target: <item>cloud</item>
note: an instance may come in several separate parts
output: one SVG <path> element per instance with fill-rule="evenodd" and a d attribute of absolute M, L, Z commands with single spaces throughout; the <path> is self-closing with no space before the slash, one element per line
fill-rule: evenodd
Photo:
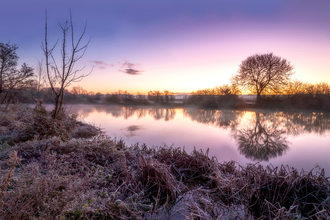
<path fill-rule="evenodd" d="M 143 71 L 137 69 L 136 66 L 138 66 L 138 64 L 130 63 L 127 61 L 123 62 L 125 63 L 118 62 L 116 65 L 121 64 L 121 69 L 120 67 L 119 71 L 125 73 L 129 75 L 141 75 Z M 107 67 L 114 67 L 115 65 L 116 64 L 109 64 L 103 61 L 90 61 L 90 63 L 92 63 L 94 67 L 101 69 L 107 69 Z"/>
<path fill-rule="evenodd" d="M 138 64 L 129 63 L 128 61 L 125 61 L 122 66 L 122 70 L 121 68 L 120 71 L 130 75 L 141 75 L 143 71 L 136 69 L 136 67 L 134 67 Z"/>
<path fill-rule="evenodd" d="M 103 61 L 89 61 L 94 64 L 95 67 L 102 69 L 106 69 L 108 67 L 112 67 L 115 65 L 113 64 L 109 64 Z"/>

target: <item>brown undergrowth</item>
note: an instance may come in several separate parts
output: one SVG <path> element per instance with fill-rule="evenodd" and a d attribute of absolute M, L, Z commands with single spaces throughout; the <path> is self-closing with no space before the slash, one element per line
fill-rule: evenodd
<path fill-rule="evenodd" d="M 57 137 L 47 139 L 30 141 L 16 145 L 2 155 L 1 161 L 10 160 L 8 152 L 16 152 L 21 161 L 14 175 L 12 165 L 3 167 L 15 181 L 2 180 L 3 191 L 1 213 L 2 219 L 148 219 L 154 216 L 160 217 L 167 210 L 179 205 L 183 210 L 177 209 L 181 214 L 178 219 L 224 219 L 234 216 L 239 219 L 254 218 L 292 218 L 312 217 L 327 218 L 330 212 L 329 195 L 329 183 L 323 172 L 317 173 L 298 173 L 295 169 L 287 167 L 274 168 L 270 167 L 265 168 L 258 164 L 241 167 L 233 162 L 219 163 L 214 159 L 210 159 L 203 152 L 195 150 L 190 154 L 180 148 L 162 147 L 155 149 L 150 149 L 143 145 L 125 146 L 123 142 L 110 139 L 106 137 L 98 137 L 88 140 L 72 140 L 65 142 Z M 185 203 L 179 203 L 184 198 Z"/>
<path fill-rule="evenodd" d="M 38 139 L 39 140 L 52 137 L 59 137 L 64 141 L 69 140 L 72 138 L 89 138 L 98 134 L 102 131 L 101 130 L 92 125 L 80 122 L 76 120 L 76 115 L 66 115 L 64 108 L 60 113 L 58 119 L 52 119 L 52 113 L 47 111 L 43 105 L 42 101 L 38 101 L 35 105 L 34 109 L 31 109 L 21 104 L 15 104 L 4 107 L 5 106 L 0 106 L 0 145 L 4 148 L 11 146 L 17 143 L 23 142 L 34 139 Z"/>
<path fill-rule="evenodd" d="M 251 164 L 244 167 L 232 161 L 220 163 L 214 158 L 210 158 L 207 153 L 195 149 L 190 154 L 181 148 L 165 147 L 150 148 L 137 144 L 127 147 L 123 141 L 112 139 L 101 133 L 89 139 L 63 139 L 57 135 L 16 143 L 0 152 L 1 169 L 0 186 L 0 219 L 156 219 L 318 219 L 328 219 L 330 212 L 330 184 L 322 169 L 311 172 L 298 171 L 289 167 L 264 167 L 258 164 Z"/>

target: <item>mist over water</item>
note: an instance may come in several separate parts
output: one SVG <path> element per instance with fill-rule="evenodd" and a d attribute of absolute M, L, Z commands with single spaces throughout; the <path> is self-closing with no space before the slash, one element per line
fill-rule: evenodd
<path fill-rule="evenodd" d="M 191 152 L 195 147 L 204 151 L 209 150 L 209 156 L 216 156 L 219 162 L 233 160 L 242 165 L 259 162 L 264 165 L 272 164 L 274 166 L 288 165 L 300 169 L 309 171 L 317 165 L 325 169 L 327 175 L 330 176 L 330 161 L 328 157 L 330 153 L 330 114 L 326 113 L 308 111 L 302 112 L 247 111 L 229 110 L 209 110 L 189 108 L 139 107 L 132 107 L 97 105 L 67 105 L 67 112 L 78 114 L 80 120 L 100 126 L 111 138 L 123 139 L 126 144 L 144 143 L 149 147 L 164 146 L 185 147 L 187 152 Z"/>

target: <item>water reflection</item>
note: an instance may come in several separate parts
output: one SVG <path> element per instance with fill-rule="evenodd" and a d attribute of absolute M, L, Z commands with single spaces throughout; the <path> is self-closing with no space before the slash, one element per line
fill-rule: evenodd
<path fill-rule="evenodd" d="M 325 113 L 307 112 L 273 112 L 269 111 L 249 112 L 234 110 L 210 110 L 186 108 L 178 110 L 178 109 L 159 107 L 133 107 L 111 106 L 91 106 L 85 105 L 77 111 L 82 119 L 86 117 L 93 112 L 104 113 L 113 117 L 128 119 L 132 117 L 141 118 L 150 117 L 157 121 L 161 120 L 165 122 L 172 121 L 176 123 L 181 123 L 175 119 L 177 114 L 181 115 L 181 110 L 184 117 L 196 122 L 227 130 L 229 130 L 229 135 L 236 143 L 237 149 L 240 154 L 253 161 L 266 161 L 284 155 L 290 150 L 288 137 L 311 133 L 320 136 L 327 136 L 330 132 L 330 114 Z M 148 125 L 141 123 L 141 125 L 125 125 L 124 132 L 126 137 L 132 137 L 137 135 L 141 129 L 148 130 Z M 155 124 L 149 132 L 155 127 L 162 124 Z M 172 128 L 175 133 L 176 128 Z M 168 136 L 171 137 L 170 131 Z M 219 135 L 221 131 L 219 128 Z"/>
<path fill-rule="evenodd" d="M 232 136 L 236 141 L 240 154 L 243 154 L 245 157 L 254 161 L 269 161 L 269 159 L 274 158 L 281 156 L 289 150 L 287 138 L 285 135 L 285 131 L 279 124 L 277 120 L 273 120 L 272 121 L 273 117 L 267 117 L 267 116 L 256 111 L 255 118 L 251 119 L 251 122 L 244 126 L 244 125 L 239 127 L 233 131 Z"/>
<path fill-rule="evenodd" d="M 132 125 L 130 126 L 129 126 L 123 129 L 126 133 L 125 136 L 129 138 L 130 137 L 136 136 L 137 135 L 137 131 L 142 129 L 144 127 L 136 125 Z"/>
<path fill-rule="evenodd" d="M 193 121 L 195 121 L 199 123 L 208 124 L 218 127 L 226 129 L 235 130 L 239 123 L 239 119 L 243 116 L 244 112 L 240 111 L 230 110 L 214 110 L 194 109 L 184 109 L 183 112 L 184 116 L 188 117 Z"/>
<path fill-rule="evenodd" d="M 325 113 L 307 112 L 256 112 L 255 119 L 250 121 L 254 126 L 255 123 L 270 124 L 275 127 L 279 127 L 284 133 L 288 135 L 297 136 L 306 133 L 311 133 L 316 134 L 322 136 L 330 134 L 330 114 Z M 200 123 L 208 124 L 226 129 L 229 128 L 234 131 L 241 122 L 242 117 L 246 112 L 242 111 L 232 110 L 214 110 L 192 109 L 184 109 L 184 116 L 189 117 L 193 121 Z"/>
<path fill-rule="evenodd" d="M 152 117 L 156 120 L 160 120 L 164 119 L 166 121 L 173 120 L 175 116 L 176 112 L 176 110 L 172 108 L 155 107 L 149 108 L 133 107 L 111 106 L 97 105 L 90 107 L 85 107 L 86 105 L 85 104 L 83 109 L 79 109 L 78 116 L 81 119 L 88 117 L 90 113 L 94 112 L 95 111 L 99 113 L 104 113 L 109 114 L 113 117 L 122 117 L 125 119 L 127 119 L 135 115 L 139 118 L 143 118 L 147 116 L 148 115 Z"/>
<path fill-rule="evenodd" d="M 322 136 L 328 135 L 330 130 L 330 114 L 324 113 L 307 112 L 303 113 L 277 113 L 286 120 L 285 123 L 287 134 L 296 136 L 300 135 L 304 133 L 313 133 Z"/>
<path fill-rule="evenodd" d="M 163 108 L 151 108 L 150 110 L 149 108 L 148 114 L 154 118 L 156 120 L 164 119 L 166 121 L 173 120 L 175 116 L 176 112 L 175 109 Z"/>
<path fill-rule="evenodd" d="M 286 138 L 289 136 L 297 136 L 306 133 L 313 133 L 321 136 L 329 134 L 330 128 L 330 114 L 310 112 L 256 112 L 252 113 L 248 121 L 242 122 L 242 118 L 246 112 L 226 110 L 221 111 L 217 110 L 187 109 L 184 111 L 184 115 L 194 121 L 201 123 L 208 124 L 225 129 L 230 129 L 230 135 L 235 141 L 239 152 L 247 158 L 256 161 L 268 161 L 272 158 L 275 158 L 283 155 L 289 151 L 289 143 Z"/>

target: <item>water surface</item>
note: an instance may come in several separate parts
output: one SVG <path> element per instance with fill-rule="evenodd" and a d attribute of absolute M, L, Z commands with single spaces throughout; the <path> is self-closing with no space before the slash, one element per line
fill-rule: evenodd
<path fill-rule="evenodd" d="M 258 162 L 264 165 L 271 164 L 275 166 L 288 165 L 300 169 L 310 170 L 318 165 L 326 170 L 328 176 L 330 172 L 330 114 L 315 112 L 279 112 L 261 111 L 207 110 L 188 108 L 133 107 L 95 105 L 68 105 L 67 110 L 71 113 L 78 113 L 80 120 L 100 126 L 111 137 L 124 140 L 126 144 L 145 143 L 148 147 L 163 146 L 185 147 L 186 151 L 191 152 L 195 147 L 204 151 L 209 150 L 209 156 L 216 156 L 219 162 L 233 160 L 243 165 Z"/>

